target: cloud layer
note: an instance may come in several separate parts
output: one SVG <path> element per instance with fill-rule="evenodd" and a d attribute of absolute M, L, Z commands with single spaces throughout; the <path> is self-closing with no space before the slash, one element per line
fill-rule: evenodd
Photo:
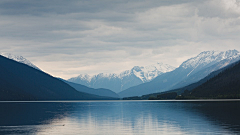
<path fill-rule="evenodd" d="M 66 79 L 77 75 L 83 73 L 95 74 L 101 72 L 119 72 L 137 65 L 146 65 L 161 62 L 176 66 L 180 65 L 183 61 L 205 50 L 221 50 L 236 49 L 240 50 L 239 40 L 240 28 L 240 0 L 212 0 L 204 1 L 180 0 L 176 1 L 172 0 L 152 0 L 148 1 L 140 0 L 136 1 L 122 0 L 117 1 L 105 0 L 98 1 L 88 0 L 76 1 L 46 0 L 39 1 L 35 0 L 24 0 L 20 1 L 14 0 L 1 0 L 0 5 L 0 46 L 1 52 L 8 52 L 17 55 L 21 55 L 27 58 L 43 70 L 55 76 L 62 77 Z"/>

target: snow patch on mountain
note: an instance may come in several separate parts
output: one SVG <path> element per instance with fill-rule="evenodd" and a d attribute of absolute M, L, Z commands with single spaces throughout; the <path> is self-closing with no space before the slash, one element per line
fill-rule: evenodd
<path fill-rule="evenodd" d="M 93 77 L 87 74 L 80 74 L 80 75 L 75 78 L 78 78 L 84 80 L 88 80 L 86 81 L 90 82 L 92 78 Z"/>
<path fill-rule="evenodd" d="M 104 78 L 118 78 L 118 75 L 114 73 L 101 73 L 97 75 L 95 75 L 95 77 Z"/>
<path fill-rule="evenodd" d="M 40 70 L 38 67 L 33 64 L 28 60 L 22 56 L 13 55 L 9 53 L 0 53 L 0 55 L 5 57 L 9 59 L 11 59 L 18 62 L 25 64 L 34 68 L 38 70 Z"/>

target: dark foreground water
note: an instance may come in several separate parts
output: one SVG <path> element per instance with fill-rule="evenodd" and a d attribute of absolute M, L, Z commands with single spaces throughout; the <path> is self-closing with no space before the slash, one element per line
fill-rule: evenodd
<path fill-rule="evenodd" d="M 13 102 L 15 103 L 0 102 L 0 134 L 47 134 L 45 135 L 52 134 L 71 134 L 75 135 L 79 134 L 86 135 L 125 135 L 123 134 L 132 135 L 139 135 L 144 134 L 149 135 L 160 134 L 158 135 L 168 134 L 173 135 L 190 134 L 188 135 L 197 134 L 201 135 L 214 134 L 240 134 L 240 101 L 216 101 L 212 102 L 208 101 L 190 101 L 186 102 L 180 101 L 118 101 L 103 101 L 101 102 Z"/>

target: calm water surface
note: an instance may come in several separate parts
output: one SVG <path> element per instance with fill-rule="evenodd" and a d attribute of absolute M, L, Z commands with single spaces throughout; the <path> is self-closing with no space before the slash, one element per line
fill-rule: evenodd
<path fill-rule="evenodd" d="M 148 135 L 161 134 L 179 135 L 186 134 L 206 135 L 217 134 L 240 134 L 240 101 L 216 101 L 212 102 L 206 101 L 180 101 L 176 102 L 172 101 L 107 101 L 95 102 L 87 101 L 85 102 L 10 102 L 0 102 L 0 134 L 35 134 L 40 135 L 57 134 L 64 134 L 103 135 L 139 135 L 144 134 Z"/>

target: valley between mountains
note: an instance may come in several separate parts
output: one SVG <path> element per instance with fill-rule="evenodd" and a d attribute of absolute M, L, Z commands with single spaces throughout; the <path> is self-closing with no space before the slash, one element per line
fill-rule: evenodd
<path fill-rule="evenodd" d="M 1 93 L 0 100 L 101 100 L 126 99 L 183 99 L 216 98 L 239 98 L 240 91 L 239 80 L 240 76 L 239 71 L 240 52 L 236 50 L 229 50 L 225 51 L 205 51 L 185 61 L 178 67 L 174 67 L 160 62 L 149 66 L 136 66 L 131 69 L 124 71 L 119 74 L 113 73 L 100 73 L 95 75 L 81 74 L 77 77 L 73 77 L 67 80 L 54 77 L 44 72 L 35 65 L 25 58 L 21 56 L 16 56 L 11 54 L 1 53 L 0 60 L 1 61 L 0 70 Z"/>

